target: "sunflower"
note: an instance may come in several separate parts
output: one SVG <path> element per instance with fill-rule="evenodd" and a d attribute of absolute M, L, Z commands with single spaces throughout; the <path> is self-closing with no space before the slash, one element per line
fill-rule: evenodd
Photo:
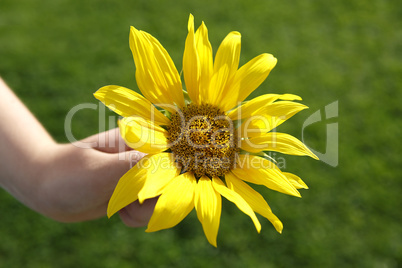
<path fill-rule="evenodd" d="M 279 192 L 300 197 L 299 188 L 309 188 L 298 176 L 281 171 L 265 151 L 272 151 L 295 155 L 306 155 L 318 159 L 302 142 L 288 134 L 273 132 L 276 127 L 298 112 L 308 107 L 294 101 L 302 98 L 291 94 L 266 94 L 248 101 L 244 101 L 266 78 L 278 61 L 272 54 L 261 54 L 239 68 L 241 36 L 237 31 L 229 33 L 219 47 L 214 59 L 207 28 L 203 22 L 196 32 L 194 26 L 194 17 L 190 15 L 183 59 L 183 75 L 186 88 L 184 91 L 180 76 L 171 58 L 159 41 L 149 34 L 131 27 L 129 41 L 136 68 L 136 80 L 142 95 L 121 86 L 106 86 L 99 89 L 94 96 L 123 118 L 119 122 L 120 132 L 127 145 L 147 155 L 120 179 L 109 202 L 107 212 L 108 217 L 136 200 L 141 203 L 150 198 L 159 197 L 146 231 L 151 232 L 174 227 L 195 208 L 207 239 L 215 248 L 220 221 L 222 196 L 230 201 L 251 218 L 259 233 L 262 227 L 254 212 L 268 219 L 278 232 L 282 232 L 283 224 L 274 214 L 262 196 L 251 187 L 248 183 L 262 185 Z"/>

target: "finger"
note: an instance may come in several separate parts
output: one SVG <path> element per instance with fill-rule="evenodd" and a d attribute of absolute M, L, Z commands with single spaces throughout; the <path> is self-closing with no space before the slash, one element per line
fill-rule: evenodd
<path fill-rule="evenodd" d="M 154 198 L 145 200 L 143 204 L 139 204 L 137 200 L 119 211 L 120 218 L 126 226 L 135 228 L 138 227 L 142 227 L 147 225 L 152 215 L 158 198 Z"/>
<path fill-rule="evenodd" d="M 82 183 L 86 182 L 86 184 L 99 192 L 104 193 L 105 197 L 110 198 L 118 181 L 126 172 L 137 164 L 146 154 L 134 150 L 112 154 L 95 150 L 91 150 L 91 152 L 87 152 L 88 156 L 86 157 L 91 160 L 82 164 L 82 170 L 87 170 L 83 173 L 87 173 L 86 179 Z"/>
<path fill-rule="evenodd" d="M 119 160 L 123 160 L 129 163 L 129 167 L 131 168 L 139 162 L 146 154 L 135 150 L 130 150 L 132 151 L 121 152 L 117 154 L 113 154 L 117 156 Z"/>
<path fill-rule="evenodd" d="M 81 141 L 87 143 L 92 143 L 92 147 L 97 150 L 108 153 L 115 153 L 127 151 L 132 150 L 131 148 L 127 146 L 123 139 L 122 139 L 118 128 L 115 128 L 110 130 L 93 135 Z"/>

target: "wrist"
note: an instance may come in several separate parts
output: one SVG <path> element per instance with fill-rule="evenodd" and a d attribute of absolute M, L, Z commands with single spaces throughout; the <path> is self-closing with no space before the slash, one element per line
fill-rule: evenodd
<path fill-rule="evenodd" d="M 41 148 L 36 150 L 31 150 L 29 155 L 22 154 L 14 161 L 12 166 L 5 167 L 5 171 L 0 178 L 0 186 L 25 205 L 34 210 L 40 212 L 41 208 L 41 189 L 43 186 L 45 180 L 54 160 L 57 156 L 60 150 L 60 146 L 54 142 L 51 141 L 36 147 Z"/>

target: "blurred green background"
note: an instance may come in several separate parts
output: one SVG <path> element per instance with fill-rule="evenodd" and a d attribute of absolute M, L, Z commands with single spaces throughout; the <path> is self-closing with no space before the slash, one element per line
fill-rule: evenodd
<path fill-rule="evenodd" d="M 303 102 L 310 107 L 282 125 L 280 129 L 301 138 L 303 121 L 315 112 L 335 101 L 339 101 L 339 117 L 319 122 L 306 128 L 304 134 L 307 145 L 324 154 L 326 149 L 326 123 L 339 123 L 339 164 L 336 168 L 306 157 L 286 156 L 286 171 L 297 173 L 311 188 L 302 192 L 303 198 L 299 199 L 256 187 L 266 198 L 275 213 L 284 223 L 283 235 L 278 234 L 267 220 L 261 218 L 262 232 L 257 234 L 250 219 L 229 202 L 224 202 L 217 249 L 208 244 L 194 212 L 175 228 L 149 234 L 144 232 L 145 228 L 131 229 L 124 226 L 117 217 L 75 224 L 64 224 L 52 221 L 26 208 L 4 191 L 0 191 L 0 267 L 379 267 L 398 267 L 402 265 L 401 164 L 402 40 L 402 5 L 396 1 L 311 1 L 236 0 L 226 1 L 132 1 L 0 0 L 0 74 L 59 142 L 68 142 L 64 130 L 64 119 L 70 109 L 80 103 L 98 103 L 91 94 L 101 86 L 115 84 L 138 90 L 134 76 L 135 69 L 128 43 L 129 25 L 153 34 L 166 47 L 180 71 L 189 13 L 194 14 L 197 28 L 203 19 L 208 27 L 214 51 L 229 31 L 236 30 L 242 33 L 242 64 L 261 53 L 268 52 L 278 57 L 278 65 L 252 97 L 265 93 L 293 93 L 303 97 Z M 75 114 L 73 122 L 73 133 L 78 139 L 99 132 L 98 110 L 87 109 Z M 112 117 L 105 128 L 114 127 L 116 117 Z"/>

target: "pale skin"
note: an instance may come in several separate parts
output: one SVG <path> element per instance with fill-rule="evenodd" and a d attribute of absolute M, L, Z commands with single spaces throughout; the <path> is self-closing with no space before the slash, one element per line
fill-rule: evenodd
<path fill-rule="evenodd" d="M 107 204 L 120 177 L 129 170 L 130 166 L 142 159 L 143 154 L 125 147 L 119 151 L 118 143 L 122 142 L 117 128 L 97 134 L 82 140 L 86 144 L 91 144 L 90 148 L 83 149 L 73 143 L 67 144 L 57 144 L 40 123 L 11 90 L 0 77 L 0 186 L 28 207 L 49 218 L 62 222 L 75 222 L 91 220 L 105 216 Z M 141 206 L 137 201 L 122 209 L 119 213 L 122 220 L 127 226 L 134 227 L 146 226 L 152 214 L 157 199 L 146 200 Z"/>

